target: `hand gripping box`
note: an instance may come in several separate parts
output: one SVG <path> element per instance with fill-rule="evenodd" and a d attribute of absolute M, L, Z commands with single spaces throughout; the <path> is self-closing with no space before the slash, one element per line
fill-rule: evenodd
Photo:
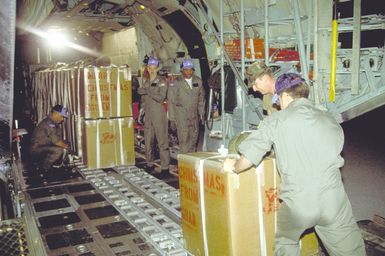
<path fill-rule="evenodd" d="M 195 255 L 274 255 L 274 236 L 277 224 L 277 213 L 279 205 L 278 197 L 279 177 L 276 171 L 274 158 L 265 158 L 258 167 L 239 174 L 227 173 L 222 172 L 223 158 L 216 153 L 198 152 L 178 155 L 178 160 L 183 237 L 185 248 Z M 302 255 L 316 255 L 318 251 L 318 245 L 313 232 L 311 240 L 307 239 L 305 248 L 308 253 Z"/>

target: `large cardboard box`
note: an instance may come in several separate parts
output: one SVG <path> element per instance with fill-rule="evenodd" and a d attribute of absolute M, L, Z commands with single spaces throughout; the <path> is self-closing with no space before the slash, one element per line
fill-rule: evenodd
<path fill-rule="evenodd" d="M 82 119 L 82 156 L 84 164 L 86 164 L 89 169 L 102 168 L 124 165 L 130 165 L 135 164 L 134 139 L 133 124 L 133 120 L 131 116 L 126 118 L 104 119 L 88 120 Z"/>
<path fill-rule="evenodd" d="M 78 71 L 81 72 L 79 83 L 80 113 L 82 117 L 89 119 L 102 118 L 119 117 L 132 116 L 131 75 L 129 68 L 107 67 L 87 67 Z"/>
<path fill-rule="evenodd" d="M 265 158 L 259 166 L 237 175 L 221 172 L 223 159 L 215 153 L 197 152 L 178 156 L 178 161 L 180 188 L 180 196 L 184 245 L 193 255 L 205 255 L 205 247 L 209 255 L 274 255 L 274 236 L 277 224 L 277 211 L 279 206 L 278 195 L 279 178 L 275 168 L 274 158 Z M 308 250 L 315 255 L 318 251 L 318 244 L 312 244 Z M 199 178 L 199 166 L 201 166 L 203 180 Z M 200 191 L 200 181 L 203 185 L 204 190 Z M 311 238 L 312 243 L 317 241 Z M 202 192 L 204 196 L 200 197 Z"/>
<path fill-rule="evenodd" d="M 100 119 L 96 120 L 82 120 L 82 156 L 84 164 L 86 164 L 89 169 L 112 167 L 115 165 L 115 141 L 116 141 L 114 129 L 114 120 L 110 119 L 103 120 Z"/>

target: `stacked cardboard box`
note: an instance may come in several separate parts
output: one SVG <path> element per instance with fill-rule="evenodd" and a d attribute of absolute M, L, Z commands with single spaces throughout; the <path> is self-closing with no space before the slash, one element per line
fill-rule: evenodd
<path fill-rule="evenodd" d="M 239 255 L 274 255 L 274 235 L 277 227 L 278 191 L 279 177 L 275 169 L 275 163 L 273 158 L 265 158 L 258 167 L 238 175 L 222 172 L 222 165 L 223 159 L 215 153 L 199 152 L 178 156 L 178 161 L 180 188 L 180 196 L 182 219 L 182 225 L 185 247 L 194 255 Z M 303 255 L 317 255 L 318 251 L 317 240 L 314 233 L 306 236 L 302 243 Z M 198 175 L 201 168 L 201 177 Z"/>
<path fill-rule="evenodd" d="M 127 165 L 135 163 L 134 151 L 133 117 L 127 117 L 125 118 L 106 119 L 84 120 L 82 124 L 83 135 L 82 142 L 83 159 L 90 169 L 123 165 Z"/>
<path fill-rule="evenodd" d="M 129 68 L 120 69 L 115 67 L 101 68 L 92 67 L 79 70 L 81 79 L 79 88 L 80 102 L 80 115 L 83 117 L 80 123 L 83 136 L 81 148 L 84 162 L 90 169 L 108 167 L 131 164 L 135 164 L 134 149 L 134 138 L 132 112 L 131 87 L 131 74 Z"/>
<path fill-rule="evenodd" d="M 123 69 L 114 67 L 105 68 L 89 67 L 90 68 L 79 69 L 78 72 L 80 72 L 79 85 L 80 115 L 86 119 L 105 118 L 119 117 L 132 116 L 132 109 L 131 102 L 132 104 L 131 79 L 130 69 L 124 67 Z"/>

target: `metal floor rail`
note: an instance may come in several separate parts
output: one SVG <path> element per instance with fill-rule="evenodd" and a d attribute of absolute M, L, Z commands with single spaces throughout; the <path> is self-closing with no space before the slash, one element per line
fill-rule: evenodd
<path fill-rule="evenodd" d="M 183 238 L 182 230 L 179 224 L 165 214 L 162 208 L 156 207 L 152 204 L 156 201 L 160 202 L 165 209 L 176 214 L 179 206 L 177 192 L 172 187 L 135 167 L 119 167 L 114 170 L 122 174 L 126 177 L 122 180 L 122 175 L 111 172 L 107 173 L 102 170 L 88 170 L 79 166 L 80 173 L 95 187 L 97 191 L 103 195 L 120 213 L 126 219 L 146 238 L 151 245 L 164 255 L 176 256 L 183 255 L 191 255 L 183 246 Z M 145 179 L 154 182 L 152 186 L 144 181 Z M 137 193 L 138 189 L 145 194 Z"/>

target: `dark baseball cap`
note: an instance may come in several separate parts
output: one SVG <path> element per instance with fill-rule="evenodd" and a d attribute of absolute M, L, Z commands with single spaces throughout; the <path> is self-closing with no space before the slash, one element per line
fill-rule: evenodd
<path fill-rule="evenodd" d="M 66 118 L 68 117 L 68 112 L 67 108 L 62 106 L 63 105 L 55 105 L 52 109 L 52 110 L 57 112 L 62 116 Z"/>
<path fill-rule="evenodd" d="M 252 86 L 257 78 L 265 73 L 269 68 L 268 65 L 267 67 L 263 61 L 258 61 L 260 62 L 255 62 L 248 67 L 245 72 L 245 77 L 248 81 L 248 87 L 252 87 Z"/>
<path fill-rule="evenodd" d="M 279 98 L 279 94 L 288 89 L 305 82 L 305 81 L 299 74 L 291 73 L 284 73 L 277 78 L 275 84 L 275 93 L 273 96 L 273 100 L 272 98 L 273 103 L 277 103 Z"/>

